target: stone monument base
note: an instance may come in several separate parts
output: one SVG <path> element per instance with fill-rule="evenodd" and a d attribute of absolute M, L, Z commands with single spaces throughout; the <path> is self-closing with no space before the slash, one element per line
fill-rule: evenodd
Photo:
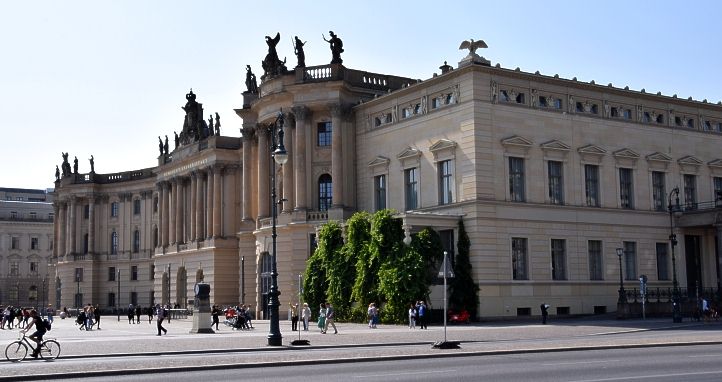
<path fill-rule="evenodd" d="M 212 317 L 210 312 L 196 312 L 193 316 L 193 323 L 192 328 L 190 331 L 191 334 L 200 333 L 208 333 L 212 334 L 215 333 L 211 326 L 212 321 Z"/>

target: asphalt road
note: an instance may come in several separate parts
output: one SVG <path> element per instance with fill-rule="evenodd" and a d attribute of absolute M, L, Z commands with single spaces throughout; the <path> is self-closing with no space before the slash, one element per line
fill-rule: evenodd
<path fill-rule="evenodd" d="M 285 366 L 270 366 L 237 370 L 221 369 L 175 372 L 164 371 L 150 374 L 115 376 L 111 378 L 115 382 L 162 381 L 185 382 L 196 382 L 200 380 L 224 380 L 285 381 L 297 379 L 307 381 L 410 381 L 499 381 L 574 382 L 650 381 L 660 382 L 695 381 L 720 381 L 722 377 L 722 345 L 640 348 L 501 355 L 494 355 L 386 361 L 382 360 L 328 364 Z M 83 382 L 107 381 L 109 377 L 87 377 L 82 378 Z M 177 359 L 185 363 L 190 361 L 185 355 Z"/>

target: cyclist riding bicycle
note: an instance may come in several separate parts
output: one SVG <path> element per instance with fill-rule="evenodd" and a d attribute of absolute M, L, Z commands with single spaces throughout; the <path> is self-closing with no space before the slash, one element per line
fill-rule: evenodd
<path fill-rule="evenodd" d="M 33 358 L 37 358 L 40 352 L 40 348 L 46 329 L 45 325 L 41 317 L 39 316 L 37 311 L 34 309 L 30 312 L 30 316 L 32 320 L 30 324 L 23 330 L 23 334 L 27 333 L 30 329 L 30 328 L 34 326 L 36 331 L 28 337 L 37 343 L 36 347 L 33 351 L 32 356 Z"/>

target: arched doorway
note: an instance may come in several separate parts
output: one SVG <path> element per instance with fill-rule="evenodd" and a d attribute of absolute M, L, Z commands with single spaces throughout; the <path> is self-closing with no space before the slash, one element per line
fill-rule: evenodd
<path fill-rule="evenodd" d="M 261 308 L 263 312 L 263 319 L 268 319 L 270 316 L 270 311 L 268 306 L 269 300 L 269 295 L 271 283 L 272 258 L 268 252 L 262 252 L 261 255 L 260 279 L 261 283 Z"/>

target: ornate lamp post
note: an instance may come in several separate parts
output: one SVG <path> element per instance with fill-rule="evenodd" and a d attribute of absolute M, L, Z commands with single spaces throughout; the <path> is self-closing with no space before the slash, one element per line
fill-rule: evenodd
<path fill-rule="evenodd" d="M 272 220 L 272 260 L 271 283 L 269 293 L 270 328 L 268 336 L 268 346 L 282 346 L 282 336 L 280 332 L 279 319 L 279 309 L 280 303 L 278 298 L 280 294 L 277 283 L 277 234 L 276 230 L 277 210 L 278 204 L 282 203 L 282 200 L 276 200 L 277 196 L 276 193 L 275 164 L 283 166 L 288 159 L 288 154 L 284 146 L 283 141 L 284 131 L 283 133 L 284 117 L 282 111 L 280 111 L 274 123 L 270 126 L 271 142 L 270 152 L 274 162 L 273 170 L 271 172 L 271 176 Z M 278 138 L 278 145 L 276 141 L 276 134 Z"/>
<path fill-rule="evenodd" d="M 619 295 L 618 300 L 618 305 L 624 305 L 627 303 L 626 292 L 624 288 L 623 281 L 622 258 L 624 254 L 624 248 L 616 248 L 616 253 L 619 259 L 620 279 L 620 287 L 618 291 Z"/>
<path fill-rule="evenodd" d="M 682 316 L 680 303 L 681 295 L 677 278 L 675 252 L 675 248 L 677 244 L 676 234 L 674 232 L 674 213 L 681 210 L 679 202 L 679 188 L 675 187 L 669 194 L 668 199 L 668 207 L 670 218 L 670 233 L 669 238 L 671 246 L 671 252 L 673 271 L 673 288 L 672 292 L 673 312 L 673 323 L 682 323 Z M 675 195 L 675 205 L 672 204 L 672 195 Z"/>

